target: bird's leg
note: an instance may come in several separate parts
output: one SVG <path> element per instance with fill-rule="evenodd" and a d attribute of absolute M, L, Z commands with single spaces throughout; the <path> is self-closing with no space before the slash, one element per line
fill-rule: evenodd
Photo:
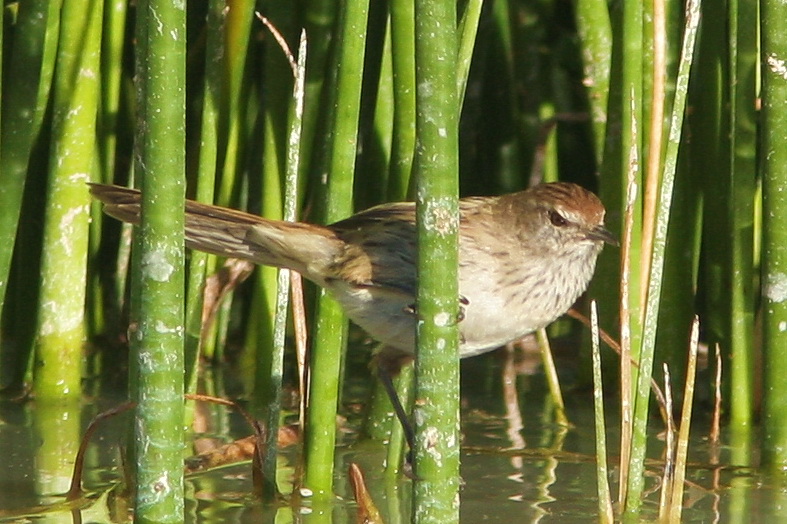
<path fill-rule="evenodd" d="M 401 367 L 403 358 L 412 359 L 412 355 L 403 354 L 391 347 L 387 346 L 376 356 L 377 375 L 384 388 L 393 407 L 397 418 L 403 429 L 409 449 L 406 462 L 411 469 L 413 465 L 413 453 L 415 441 L 414 429 L 393 383 L 393 377 L 398 374 Z M 457 317 L 457 322 L 461 322 L 464 318 L 464 307 L 470 303 L 466 297 L 460 295 Z M 411 304 L 403 308 L 403 312 L 413 315 L 417 315 L 417 309 L 415 304 Z"/>
<path fill-rule="evenodd" d="M 405 438 L 409 447 L 407 458 L 407 462 L 412 464 L 412 455 L 414 447 L 415 436 L 413 427 L 402 404 L 398 394 L 393 383 L 393 376 L 389 365 L 383 363 L 383 359 L 378 360 L 378 377 L 384 388 L 388 396 L 398 420 L 403 429 Z"/>
<path fill-rule="evenodd" d="M 411 478 L 415 478 L 413 457 L 415 441 L 415 433 L 411 422 L 394 385 L 393 378 L 399 374 L 403 366 L 412 361 L 413 355 L 408 352 L 399 350 L 390 346 L 382 346 L 373 358 L 373 368 L 391 403 L 398 421 L 402 428 L 408 447 L 404 468 L 404 474 Z"/>

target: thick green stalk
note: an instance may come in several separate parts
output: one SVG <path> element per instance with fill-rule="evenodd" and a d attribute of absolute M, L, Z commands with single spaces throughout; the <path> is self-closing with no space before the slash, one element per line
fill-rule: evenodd
<path fill-rule="evenodd" d="M 324 220 L 329 223 L 348 216 L 352 213 L 353 176 L 355 163 L 364 57 L 368 1 L 349 1 L 344 3 L 337 44 L 335 103 L 330 126 Z M 306 441 L 306 467 L 305 484 L 319 500 L 332 497 L 333 457 L 336 435 L 336 413 L 347 323 L 339 304 L 322 290 L 317 305 L 312 359 Z"/>
<path fill-rule="evenodd" d="M 303 120 L 303 139 L 301 145 L 302 170 L 304 174 L 308 173 L 316 182 L 324 168 L 324 137 L 327 133 L 326 129 L 330 120 L 328 116 L 333 109 L 332 105 L 328 103 L 331 99 L 331 83 L 335 70 L 327 65 L 335 39 L 336 23 L 342 2 L 334 0 L 306 0 L 303 15 L 305 29 L 308 41 L 308 62 L 306 72 L 305 101 Z M 302 176 L 303 181 L 309 180 L 308 176 Z"/>
<path fill-rule="evenodd" d="M 137 470 L 135 522 L 182 522 L 184 517 L 183 493 L 184 364 L 184 273 L 183 214 L 185 191 L 185 54 L 186 29 L 185 4 L 161 0 L 143 0 L 138 4 L 137 21 L 139 104 L 138 166 L 142 192 L 140 235 L 139 273 L 134 275 L 134 286 L 139 289 L 133 315 L 139 321 L 130 330 L 129 338 L 136 358 L 138 411 L 135 426 L 135 447 Z"/>
<path fill-rule="evenodd" d="M 787 4 L 773 0 L 764 0 L 761 4 L 762 50 L 762 125 L 763 199 L 762 286 L 764 389 L 763 429 L 764 433 L 762 456 L 763 464 L 775 471 L 783 471 L 787 463 L 787 404 L 783 401 L 787 395 L 787 350 L 787 290 L 787 230 L 784 226 L 787 221 L 787 149 L 783 147 L 787 133 L 787 34 L 784 30 L 784 22 L 787 18 Z"/>
<path fill-rule="evenodd" d="M 639 264 L 641 258 L 642 190 L 643 134 L 644 50 L 643 5 L 638 2 L 624 2 L 616 5 L 620 12 L 617 19 L 620 38 L 616 56 L 618 61 L 619 91 L 610 97 L 610 112 L 614 111 L 618 120 L 607 128 L 610 136 L 615 124 L 620 124 L 620 134 L 614 137 L 615 146 L 607 148 L 610 154 L 605 153 L 604 161 L 616 174 L 610 178 L 619 185 L 611 191 L 625 198 L 614 199 L 602 194 L 602 198 L 608 207 L 620 203 L 619 214 L 612 212 L 612 216 L 624 216 L 621 277 L 619 281 L 620 334 L 622 351 L 621 364 L 621 388 L 632 385 L 629 391 L 623 392 L 621 404 L 622 412 L 621 448 L 625 448 L 632 431 L 631 412 L 637 399 L 632 400 L 639 369 L 629 365 L 629 356 L 638 361 L 642 331 L 642 321 L 640 303 L 641 294 Z M 624 480 L 630 475 L 627 471 L 629 449 L 622 449 L 620 495 L 621 500 L 627 500 L 628 483 Z"/>
<path fill-rule="evenodd" d="M 3 154 L 0 165 L 0 237 L 0 312 L 3 308 L 17 231 L 30 154 L 39 134 L 48 102 L 60 29 L 60 1 L 39 0 L 20 3 L 13 43 L 13 53 L 7 61 L 7 78 L 12 79 L 16 87 L 11 87 L 6 83 L 2 99 L 2 132 L 0 136 L 0 149 Z"/>
<path fill-rule="evenodd" d="M 37 398 L 49 400 L 78 397 L 81 393 L 81 363 L 85 329 L 84 320 L 86 269 L 89 234 L 90 199 L 86 185 L 93 170 L 95 149 L 95 128 L 99 91 L 99 63 L 101 36 L 101 1 L 65 0 L 60 20 L 70 29 L 63 33 L 58 50 L 54 91 L 54 109 L 48 197 L 48 203 L 45 216 L 44 245 L 41 272 L 41 290 L 36 347 L 35 386 Z"/>
<path fill-rule="evenodd" d="M 389 164 L 388 195 L 393 201 L 404 200 L 408 195 L 408 188 L 412 167 L 415 144 L 415 70 L 414 59 L 415 55 L 414 16 L 413 0 L 391 0 L 390 5 L 390 17 L 394 106 L 391 157 Z"/>
<path fill-rule="evenodd" d="M 622 30 L 623 36 L 623 53 L 621 74 L 622 82 L 622 97 L 620 101 L 621 127 L 620 135 L 622 156 L 621 173 L 631 173 L 638 187 L 643 188 L 641 164 L 644 160 L 642 143 L 644 134 L 643 107 L 643 84 L 645 80 L 643 73 L 643 6 L 638 2 L 623 2 L 622 6 L 623 12 Z M 629 328 L 633 358 L 637 359 L 642 335 L 642 309 L 640 305 L 642 292 L 639 268 L 641 240 L 641 214 L 639 210 L 641 205 L 642 193 L 641 189 L 635 193 L 636 200 L 634 208 L 630 250 L 630 264 L 632 279 L 628 291 L 628 301 L 626 305 L 630 311 L 630 322 Z M 627 193 L 628 178 L 624 176 L 621 181 L 621 189 L 623 194 Z M 636 368 L 633 372 L 636 378 L 637 373 Z"/>
<path fill-rule="evenodd" d="M 456 83 L 456 55 L 457 51 L 456 10 L 454 3 L 447 1 L 415 0 L 416 70 L 416 125 L 418 144 L 416 151 L 417 223 L 419 249 L 417 307 L 418 314 L 415 403 L 415 436 L 413 521 L 419 523 L 433 522 L 440 523 L 459 522 L 459 397 L 458 320 L 459 296 L 457 276 L 458 258 L 458 103 Z"/>
<path fill-rule="evenodd" d="M 607 119 L 607 106 L 609 91 L 609 78 L 612 50 L 612 30 L 607 2 L 603 0 L 579 0 L 576 5 L 576 13 L 578 32 L 582 43 L 584 72 L 585 76 L 584 81 L 587 88 L 593 129 L 596 160 L 599 165 L 603 156 Z"/>
<path fill-rule="evenodd" d="M 123 71 L 123 52 L 127 42 L 125 38 L 127 11 L 128 2 L 121 0 L 105 0 L 104 7 L 101 59 L 101 85 L 100 130 L 98 137 L 98 146 L 101 181 L 106 182 L 111 182 L 114 175 L 117 143 L 118 139 L 118 120 L 120 108 L 120 101 L 121 83 Z"/>
<path fill-rule="evenodd" d="M 727 12 L 723 9 L 710 9 L 703 15 L 703 32 L 698 46 L 697 79 L 692 106 L 696 109 L 691 116 L 692 136 L 689 147 L 697 149 L 693 176 L 701 176 L 706 187 L 711 188 L 703 200 L 704 215 L 702 264 L 703 268 L 699 275 L 702 292 L 707 302 L 706 311 L 702 311 L 704 333 L 711 345 L 720 342 L 726 356 L 729 350 L 731 299 L 731 284 L 732 276 L 729 272 L 731 259 L 731 162 L 732 157 L 730 124 L 733 117 L 730 113 L 730 80 L 727 19 Z M 685 340 L 686 327 L 681 327 L 681 337 Z M 734 403 L 738 402 L 738 394 L 729 399 Z M 681 324 L 686 324 L 688 317 L 681 318 Z M 725 359 L 725 370 L 731 360 Z M 745 399 L 746 393 L 741 392 L 741 398 Z"/>
<path fill-rule="evenodd" d="M 69 488 L 69 478 L 73 473 L 74 459 L 79 448 L 80 433 L 83 426 L 83 407 L 79 401 L 61 403 L 38 403 L 35 409 L 30 412 L 33 439 L 35 443 L 35 467 L 30 473 L 35 484 L 35 489 L 39 496 L 62 496 Z"/>
<path fill-rule="evenodd" d="M 749 2 L 733 0 L 729 3 L 730 43 L 730 96 L 732 107 L 730 111 L 730 144 L 731 160 L 730 207 L 731 241 L 726 251 L 730 258 L 728 270 L 731 278 L 730 295 L 730 349 L 729 369 L 731 389 L 736 394 L 730 398 L 730 423 L 739 430 L 752 427 L 754 414 L 754 350 L 755 299 L 753 262 L 754 223 L 754 201 L 756 197 L 757 145 L 756 121 L 758 117 L 756 109 L 757 89 L 757 5 Z"/>

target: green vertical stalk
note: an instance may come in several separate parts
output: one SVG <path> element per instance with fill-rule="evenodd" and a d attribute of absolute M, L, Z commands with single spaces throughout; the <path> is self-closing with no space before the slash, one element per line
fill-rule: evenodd
<path fill-rule="evenodd" d="M 96 138 L 97 160 L 97 172 L 93 179 L 105 183 L 111 183 L 115 177 L 115 172 L 119 131 L 118 126 L 121 86 L 123 74 L 123 53 L 126 43 L 126 23 L 128 3 L 123 0 L 106 0 L 103 5 L 101 49 L 100 99 Z M 104 230 L 100 225 L 104 219 L 100 206 L 96 205 L 93 209 L 91 220 L 91 249 L 88 261 L 88 274 L 90 278 L 88 286 L 87 325 L 88 337 L 104 332 L 109 328 L 118 325 L 120 315 L 114 287 L 116 283 L 111 261 L 112 253 L 102 251 L 102 234 Z"/>
<path fill-rule="evenodd" d="M 222 205 L 230 205 L 237 201 L 237 192 L 241 186 L 242 176 L 247 167 L 244 161 L 246 151 L 249 123 L 253 120 L 247 116 L 252 110 L 253 105 L 248 101 L 249 83 L 245 81 L 250 43 L 251 24 L 254 19 L 254 2 L 247 0 L 234 0 L 226 3 L 226 7 L 221 12 L 221 26 L 224 38 L 220 66 L 222 74 L 222 91 L 219 100 L 220 105 L 218 127 L 217 171 L 216 176 L 218 180 L 216 201 Z M 227 335 L 228 314 L 232 301 L 228 299 L 222 306 L 209 333 L 202 342 L 201 351 L 205 356 L 213 360 L 221 360 Z M 254 366 L 241 366 L 242 373 L 241 380 L 247 386 L 253 379 Z M 207 258 L 206 273 L 211 274 L 215 268 L 216 258 Z M 200 191 L 208 191 L 206 187 Z"/>
<path fill-rule="evenodd" d="M 643 69 L 644 65 L 643 50 L 644 41 L 643 30 L 643 5 L 638 2 L 624 2 L 622 6 L 623 12 L 622 30 L 623 36 L 623 53 L 621 74 L 622 84 L 622 97 L 620 101 L 621 127 L 620 137 L 621 141 L 622 161 L 620 168 L 622 173 L 631 173 L 639 188 L 643 188 L 641 165 L 644 160 L 642 153 L 643 127 L 644 122 L 642 116 L 644 82 Z M 642 334 L 642 309 L 640 304 L 642 296 L 642 285 L 640 272 L 641 220 L 642 216 L 640 212 L 642 192 L 637 190 L 634 208 L 630 250 L 630 264 L 632 279 L 628 291 L 628 305 L 631 315 L 629 328 L 633 358 L 637 360 Z M 622 177 L 621 189 L 624 195 L 628 184 L 627 177 Z M 635 368 L 633 372 L 636 378 L 638 372 Z"/>
<path fill-rule="evenodd" d="M 393 123 L 388 195 L 394 201 L 402 200 L 407 197 L 415 144 L 415 70 L 414 59 L 415 55 L 414 16 L 414 0 L 391 0 L 390 5 L 390 16 L 394 106 Z"/>
<path fill-rule="evenodd" d="M 787 150 L 783 146 L 787 137 L 787 36 L 784 30 L 784 22 L 787 18 L 787 4 L 772 0 L 761 1 L 762 61 L 762 113 L 763 211 L 762 270 L 764 374 L 763 445 L 763 464 L 775 471 L 782 471 L 787 462 L 787 404 L 783 401 L 787 393 L 787 354 L 784 350 L 787 345 L 787 248 L 787 181 Z"/>
<path fill-rule="evenodd" d="M 605 524 L 612 524 L 614 520 L 608 472 L 606 437 L 606 425 L 605 421 L 603 387 L 600 348 L 597 307 L 595 301 L 590 303 L 591 319 L 591 331 L 594 395 L 594 409 L 596 452 L 596 468 L 599 521 Z"/>
<path fill-rule="evenodd" d="M 211 0 L 206 21 L 206 49 L 204 87 L 199 135 L 199 146 L 196 190 L 195 199 L 200 202 L 212 203 L 214 198 L 219 135 L 218 127 L 221 107 L 222 69 L 222 59 L 224 52 L 224 35 L 223 28 L 225 0 Z M 193 392 L 202 340 L 203 291 L 209 263 L 215 256 L 193 250 L 189 263 L 186 296 L 185 363 L 187 391 Z"/>
<path fill-rule="evenodd" d="M 267 439 L 263 470 L 265 479 L 273 484 L 276 477 L 276 462 L 278 455 L 277 443 L 282 396 L 282 382 L 284 370 L 284 355 L 291 276 L 290 271 L 281 269 L 278 274 L 276 308 L 269 370 L 270 376 L 267 382 L 268 390 L 266 396 L 269 400 L 266 423 Z M 299 198 L 300 150 L 303 111 L 306 55 L 306 44 L 305 35 L 301 33 L 301 40 L 298 51 L 295 83 L 293 89 L 292 101 L 289 105 L 288 126 L 289 133 L 287 142 L 285 167 L 283 220 L 296 221 Z"/>
<path fill-rule="evenodd" d="M 579 0 L 576 5 L 576 14 L 578 31 L 583 47 L 583 64 L 585 76 L 585 84 L 587 88 L 593 129 L 596 161 L 599 166 L 603 157 L 607 118 L 607 106 L 609 91 L 609 76 L 611 63 L 612 45 L 612 34 L 611 25 L 607 2 L 603 0 Z"/>
<path fill-rule="evenodd" d="M 7 79 L 13 79 L 14 88 L 6 81 L 2 99 L 2 132 L 0 136 L 0 149 L 3 153 L 0 165 L 0 248 L 0 311 L 2 311 L 7 287 L 30 155 L 39 134 L 48 102 L 60 29 L 60 1 L 39 0 L 20 3 L 11 56 L 7 61 Z"/>
<path fill-rule="evenodd" d="M 724 82 L 719 58 L 724 54 L 725 15 L 722 10 L 711 10 L 704 19 L 703 34 L 697 50 L 698 58 L 690 93 L 690 105 L 696 109 L 686 118 L 693 131 L 690 139 L 682 144 L 680 170 L 676 180 L 672 215 L 664 269 L 663 286 L 670 291 L 662 296 L 661 311 L 656 345 L 658 362 L 668 364 L 673 384 L 683 383 L 686 367 L 685 342 L 695 310 L 698 275 L 697 270 L 701 231 L 699 188 L 704 177 L 716 187 L 719 197 L 705 199 L 703 203 L 714 219 L 704 233 L 717 236 L 717 241 L 703 242 L 703 249 L 710 248 L 703 256 L 705 263 L 717 256 L 713 251 L 726 254 L 729 231 L 723 224 L 727 203 L 723 197 L 729 147 L 726 134 L 720 126 L 721 119 L 727 112 L 721 87 Z M 669 109 L 673 97 L 676 59 L 670 59 L 679 49 L 678 37 L 682 30 L 669 20 L 669 12 L 675 9 L 675 2 L 667 1 L 665 6 L 667 15 L 663 18 L 667 40 L 663 49 L 669 53 L 663 56 L 672 63 L 660 66 L 662 73 L 654 74 L 654 93 L 651 108 L 654 113 L 651 122 L 651 147 L 648 162 L 648 186 L 645 207 L 645 239 L 652 236 L 656 192 L 651 190 L 660 184 L 659 163 L 663 163 L 663 148 L 656 156 L 655 145 L 660 136 L 666 139 L 663 115 L 657 118 L 655 112 L 659 111 L 657 100 L 664 99 L 663 106 Z M 719 271 L 702 271 L 702 285 L 712 280 L 719 281 Z M 709 311 L 706 319 L 712 315 L 725 318 L 723 303 Z M 681 388 L 675 390 L 675 403 L 680 402 Z M 658 95 L 659 83 L 666 79 L 663 85 L 667 90 Z M 648 259 L 642 259 L 643 270 L 649 265 Z"/>
<path fill-rule="evenodd" d="M 454 3 L 447 1 L 415 0 L 416 76 L 416 126 L 418 141 L 416 153 L 418 264 L 417 310 L 418 314 L 415 403 L 415 480 L 413 486 L 413 521 L 420 523 L 433 522 L 438 523 L 459 522 L 459 414 L 458 303 L 459 297 L 457 276 L 458 256 L 458 106 L 456 79 L 456 55 L 457 51 L 456 10 Z"/>
<path fill-rule="evenodd" d="M 726 251 L 729 257 L 730 291 L 730 352 L 733 358 L 729 359 L 730 389 L 736 393 L 730 399 L 730 424 L 739 430 L 752 428 L 754 413 L 754 314 L 755 304 L 753 259 L 754 225 L 754 201 L 756 197 L 756 183 L 754 174 L 757 170 L 757 140 L 756 123 L 758 116 L 756 110 L 757 88 L 757 4 L 738 0 L 732 0 L 729 4 L 730 39 L 729 43 L 730 97 L 732 107 L 730 111 L 730 129 L 731 175 L 729 208 L 732 237 Z"/>
<path fill-rule="evenodd" d="M 731 303 L 730 245 L 731 235 L 730 211 L 731 207 L 731 130 L 729 126 L 734 118 L 730 113 L 730 78 L 727 19 L 728 13 L 723 9 L 709 9 L 703 19 L 703 31 L 698 50 L 699 56 L 697 72 L 698 86 L 693 105 L 696 109 L 696 115 L 691 115 L 692 137 L 690 147 L 696 147 L 695 176 L 703 176 L 703 181 L 711 190 L 706 190 L 709 197 L 703 199 L 703 213 L 704 217 L 702 262 L 703 270 L 700 275 L 704 295 L 708 303 L 707 312 L 703 312 L 703 328 L 710 343 L 720 342 L 726 357 L 729 353 L 729 323 Z M 730 362 L 730 358 L 725 358 L 725 370 Z M 737 402 L 738 395 L 734 395 L 732 402 Z"/>
<path fill-rule="evenodd" d="M 254 17 L 254 2 L 249 0 L 236 0 L 231 2 L 224 15 L 225 40 L 224 49 L 224 91 L 223 95 L 222 128 L 224 141 L 219 160 L 222 167 L 218 202 L 225 205 L 229 203 L 231 194 L 241 170 L 245 167 L 242 163 L 245 131 L 247 120 L 245 112 L 247 108 L 244 99 L 246 85 L 243 81 L 248 54 L 251 24 Z"/>
<path fill-rule="evenodd" d="M 81 393 L 81 360 L 85 331 L 84 318 L 86 269 L 89 232 L 90 198 L 86 186 L 94 167 L 95 126 L 98 102 L 99 60 L 101 36 L 101 1 L 65 0 L 60 20 L 70 29 L 63 33 L 58 50 L 54 91 L 54 110 L 47 210 L 45 216 L 44 245 L 41 272 L 41 290 L 36 347 L 35 386 L 37 398 L 50 400 L 67 398 L 76 399 Z"/>
<path fill-rule="evenodd" d="M 360 107 L 360 99 L 365 51 L 365 37 L 369 6 L 367 0 L 344 2 L 337 44 L 336 63 L 335 103 L 331 118 L 329 138 L 324 220 L 329 223 L 348 216 L 352 213 L 352 192 Z M 324 500 L 332 496 L 333 457 L 336 435 L 336 416 L 339 388 L 339 382 L 347 322 L 337 302 L 321 290 L 316 308 L 309 408 L 307 421 L 305 485 L 311 490 L 315 498 Z"/>
<path fill-rule="evenodd" d="M 82 406 L 77 402 L 63 404 L 51 403 L 39 403 L 30 413 L 32 420 L 33 436 L 36 443 L 34 477 L 36 493 L 43 497 L 52 496 L 60 496 L 68 490 L 74 466 L 74 459 L 79 448 L 80 434 L 82 426 Z"/>
<path fill-rule="evenodd" d="M 683 402 L 674 460 L 674 476 L 670 486 L 672 493 L 668 495 L 670 500 L 669 515 L 668 522 L 679 523 L 681 519 L 685 486 L 686 471 L 692 410 L 694 399 L 699 333 L 699 319 L 695 316 L 692 326 L 690 338 L 689 353 Z"/>
<path fill-rule="evenodd" d="M 135 447 L 137 470 L 135 522 L 182 522 L 184 517 L 182 464 L 184 411 L 183 341 L 184 325 L 184 246 L 183 239 L 185 184 L 185 54 L 186 30 L 185 4 L 161 0 L 144 0 L 138 4 L 137 23 L 139 102 L 138 167 L 142 189 L 139 266 L 133 285 L 139 289 L 134 316 L 139 322 L 130 329 L 129 338 L 136 356 L 138 413 L 135 425 Z"/>
<path fill-rule="evenodd" d="M 402 201 L 408 198 L 415 143 L 415 70 L 414 5 L 413 0 L 394 0 L 389 3 L 390 17 L 390 48 L 392 77 L 391 86 L 393 102 L 390 158 L 388 163 L 387 186 L 387 196 L 389 201 Z M 398 471 L 402 450 L 394 448 L 401 445 L 402 434 L 400 425 L 393 416 L 393 408 L 379 381 L 375 381 L 373 401 L 367 414 L 365 430 L 370 438 L 382 440 L 390 436 L 387 465 L 387 471 Z M 401 400 L 407 405 L 408 399 L 402 397 L 403 389 L 408 389 L 407 378 L 397 380 L 397 390 Z M 412 380 L 412 370 L 406 368 L 405 374 Z"/>
<path fill-rule="evenodd" d="M 106 182 L 111 182 L 114 174 L 120 104 L 121 81 L 123 72 L 123 53 L 126 43 L 125 37 L 127 10 L 128 3 L 123 0 L 105 0 L 104 7 L 101 59 L 101 95 L 100 132 L 98 136 L 98 146 L 101 181 Z"/>
<path fill-rule="evenodd" d="M 308 62 L 306 72 L 305 101 L 303 120 L 303 138 L 301 146 L 302 171 L 314 176 L 323 171 L 323 138 L 329 119 L 326 115 L 333 109 L 325 102 L 330 98 L 326 84 L 332 77 L 334 70 L 327 65 L 335 37 L 336 23 L 341 4 L 335 0 L 306 0 L 303 16 L 308 42 Z M 309 178 L 303 175 L 303 181 Z"/>
<path fill-rule="evenodd" d="M 457 82 L 458 96 L 460 111 L 463 103 L 471 65 L 474 52 L 479 22 L 483 5 L 483 0 L 469 0 L 465 7 L 458 29 L 457 70 Z"/>
<path fill-rule="evenodd" d="M 644 466 L 647 442 L 647 428 L 656 333 L 660 306 L 666 237 L 670 217 L 678 151 L 680 145 L 689 79 L 699 21 L 699 0 L 694 0 L 688 3 L 686 25 L 673 107 L 671 112 L 669 138 L 666 148 L 663 176 L 656 213 L 656 224 L 645 314 L 637 380 L 632 439 L 632 447 L 627 495 L 625 502 L 624 519 L 628 521 L 638 521 L 644 485 Z"/>
<path fill-rule="evenodd" d="M 262 93 L 263 105 L 260 117 L 263 123 L 263 145 L 261 197 L 261 211 L 263 216 L 275 219 L 283 218 L 284 181 L 286 177 L 290 127 L 288 123 L 293 101 L 293 71 L 285 50 L 281 49 L 275 39 L 271 38 L 264 55 L 263 71 L 265 80 Z M 273 355 L 280 350 L 271 344 L 275 329 L 275 316 L 279 314 L 280 301 L 277 297 L 277 289 L 283 280 L 278 269 L 271 267 L 261 267 L 257 269 L 256 287 L 253 308 L 261 309 L 261 315 L 255 315 L 255 339 L 252 344 L 256 370 L 254 382 L 253 409 L 255 416 L 261 416 L 280 394 L 280 371 L 275 370 L 277 357 Z M 294 13 L 290 6 L 277 2 L 268 2 L 264 14 L 288 42 L 294 32 Z"/>

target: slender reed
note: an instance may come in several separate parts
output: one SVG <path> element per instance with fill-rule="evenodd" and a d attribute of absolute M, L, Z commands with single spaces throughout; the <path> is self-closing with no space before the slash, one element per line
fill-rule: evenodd
<path fill-rule="evenodd" d="M 784 399 L 787 394 L 787 383 L 784 379 L 787 372 L 787 353 L 783 350 L 787 342 L 787 255 L 787 230 L 784 226 L 787 215 L 787 193 L 784 189 L 787 178 L 787 150 L 782 146 L 787 128 L 787 68 L 783 57 L 787 56 L 787 35 L 783 26 L 787 11 L 787 6 L 775 1 L 767 0 L 761 3 L 762 37 L 762 158 L 763 166 L 762 283 L 762 305 L 764 381 L 766 392 L 763 409 L 763 464 L 775 471 L 783 471 L 787 458 L 787 406 Z"/>
<path fill-rule="evenodd" d="M 597 488 L 598 497 L 599 519 L 603 524 L 610 524 L 614 522 L 613 508 L 608 476 L 607 450 L 606 443 L 606 428 L 604 410 L 604 402 L 598 322 L 597 306 L 596 301 L 591 301 L 591 331 L 594 390 L 594 407 L 595 423 Z"/>
<path fill-rule="evenodd" d="M 663 177 L 656 214 L 657 223 L 653 243 L 653 250 L 643 329 L 642 345 L 639 355 L 639 372 L 636 390 L 632 439 L 631 467 L 628 480 L 628 489 L 625 501 L 625 516 L 629 519 L 636 519 L 640 509 L 644 478 L 644 463 L 647 441 L 647 429 L 650 395 L 650 385 L 654 356 L 656 331 L 661 295 L 662 276 L 664 264 L 664 256 L 677 161 L 677 154 L 680 143 L 689 79 L 699 22 L 699 0 L 693 0 L 688 4 L 686 24 L 675 98 L 671 113 L 669 137 L 666 148 Z"/>
<path fill-rule="evenodd" d="M 369 5 L 366 0 L 358 2 L 349 2 L 344 6 L 338 38 L 335 67 L 336 73 L 334 88 L 335 102 L 331 117 L 326 154 L 327 183 L 324 195 L 324 221 L 329 223 L 349 216 L 353 212 L 352 199 L 357 139 L 359 126 L 360 98 L 363 73 L 366 27 Z M 304 482 L 317 499 L 326 500 L 332 497 L 334 447 L 336 439 L 336 414 L 347 323 L 341 308 L 334 299 L 321 290 L 317 301 L 313 334 L 314 340 L 312 355 L 305 453 L 307 461 Z"/>

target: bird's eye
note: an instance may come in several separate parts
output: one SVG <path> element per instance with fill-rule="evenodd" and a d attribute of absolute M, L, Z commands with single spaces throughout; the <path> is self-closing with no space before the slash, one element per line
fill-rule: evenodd
<path fill-rule="evenodd" d="M 568 220 L 564 217 L 558 212 L 552 209 L 549 213 L 549 218 L 552 224 L 557 227 L 563 227 L 568 224 Z"/>

